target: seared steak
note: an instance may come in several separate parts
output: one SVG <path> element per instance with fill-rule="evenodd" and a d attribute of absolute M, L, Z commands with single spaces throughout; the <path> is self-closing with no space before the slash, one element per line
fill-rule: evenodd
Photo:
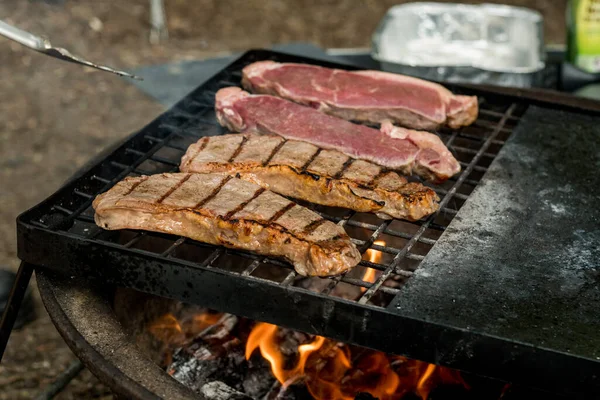
<path fill-rule="evenodd" d="M 210 173 L 215 172 L 226 172 L 280 194 L 318 204 L 348 208 L 362 212 L 372 212 L 383 218 L 397 218 L 415 221 L 431 214 L 438 209 L 436 192 L 418 183 L 408 183 L 406 179 L 375 164 L 366 161 L 354 159 L 334 150 L 326 150 L 305 142 L 287 140 L 279 136 L 251 134 L 233 134 L 211 137 L 205 137 L 189 147 L 181 162 L 180 169 L 186 172 Z"/>
<path fill-rule="evenodd" d="M 362 259 L 360 254 L 342 227 L 324 219 L 317 214 L 255 184 L 220 173 L 204 174 L 172 173 L 138 177 L 124 179 L 108 191 L 98 196 L 93 203 L 96 224 L 105 229 L 139 229 L 179 235 L 203 242 L 252 251 L 265 255 L 283 257 L 293 264 L 299 274 L 307 276 L 327 276 L 340 274 L 355 266 Z"/>
<path fill-rule="evenodd" d="M 429 132 L 409 130 L 404 130 L 403 137 L 395 138 L 378 130 L 353 123 L 321 113 L 313 109 L 277 97 L 266 95 L 251 95 L 236 87 L 228 87 L 218 91 L 216 95 L 216 107 L 217 117 L 220 123 L 235 132 L 257 132 L 265 134 L 274 134 L 290 139 L 308 142 L 327 150 L 336 150 L 354 158 L 369 161 L 384 167 L 406 174 L 416 173 L 428 180 L 439 182 L 446 180 L 460 171 L 460 165 L 437 136 Z"/>
<path fill-rule="evenodd" d="M 389 120 L 402 126 L 415 129 L 434 129 L 443 125 L 456 128 L 474 123 L 478 113 L 477 97 L 471 96 L 455 95 L 444 87 L 435 83 L 407 76 L 377 71 L 348 71 L 305 64 L 281 63 L 270 61 L 260 61 L 245 67 L 243 71 L 243 85 L 246 89 L 255 93 L 276 95 L 298 103 L 308 105 L 328 114 L 349 120 L 379 123 Z"/>

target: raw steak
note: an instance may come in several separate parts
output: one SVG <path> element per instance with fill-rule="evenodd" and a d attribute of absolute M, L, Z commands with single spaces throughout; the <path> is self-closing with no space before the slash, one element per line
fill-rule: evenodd
<path fill-rule="evenodd" d="M 455 95 L 441 85 L 412 77 L 377 71 L 348 71 L 305 64 L 279 63 L 271 61 L 261 61 L 249 65 L 243 69 L 243 86 L 248 90 L 256 93 L 276 95 L 303 104 L 313 107 L 321 111 L 344 119 L 374 123 L 382 123 L 386 120 L 408 128 L 431 130 L 443 126 L 454 128 L 468 125 L 474 122 L 478 113 L 477 97 L 471 96 Z"/>
<path fill-rule="evenodd" d="M 387 134 L 375 129 L 353 123 L 321 113 L 315 110 L 278 97 L 267 95 L 251 95 L 237 87 L 228 87 L 218 91 L 216 95 L 216 110 L 219 123 L 236 132 L 256 132 L 266 134 L 275 134 L 288 139 L 304 141 L 329 150 L 336 150 L 354 158 L 365 160 L 405 174 L 415 173 L 426 179 L 436 182 L 442 182 L 460 171 L 460 165 L 437 136 L 431 133 L 398 128 L 403 132 L 397 135 L 401 138 L 393 138 Z"/>

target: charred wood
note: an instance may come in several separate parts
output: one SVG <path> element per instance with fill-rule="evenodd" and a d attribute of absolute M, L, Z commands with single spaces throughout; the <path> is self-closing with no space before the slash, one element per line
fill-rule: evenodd
<path fill-rule="evenodd" d="M 252 400 L 252 397 L 248 396 L 243 393 L 239 392 L 222 382 L 218 381 L 214 381 L 206 384 L 201 387 L 200 392 L 209 400 Z"/>

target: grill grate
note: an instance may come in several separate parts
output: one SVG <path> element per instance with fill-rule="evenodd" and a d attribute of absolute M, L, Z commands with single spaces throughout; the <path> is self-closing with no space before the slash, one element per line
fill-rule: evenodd
<path fill-rule="evenodd" d="M 124 274 L 117 280 L 115 270 L 127 265 L 137 271 L 150 266 L 158 270 L 165 264 L 173 265 L 176 272 L 188 269 L 219 271 L 219 279 L 243 279 L 247 285 L 277 285 L 288 292 L 315 293 L 327 297 L 339 297 L 368 308 L 384 308 L 389 304 L 416 269 L 480 181 L 488 167 L 517 124 L 526 107 L 497 96 L 479 96 L 480 111 L 479 118 L 473 125 L 455 131 L 442 129 L 438 133 L 463 166 L 461 174 L 440 185 L 432 185 L 441 198 L 440 210 L 423 221 L 415 222 L 379 219 L 374 215 L 334 208 L 304 204 L 328 219 L 343 226 L 364 256 L 358 267 L 346 275 L 328 279 L 299 277 L 286 262 L 245 252 L 199 243 L 189 239 L 156 233 L 129 230 L 105 231 L 94 225 L 91 203 L 96 195 L 107 190 L 125 177 L 176 171 L 181 158 L 188 146 L 202 137 L 222 134 L 226 131 L 218 124 L 214 111 L 214 95 L 222 87 L 240 85 L 242 67 L 261 58 L 282 61 L 298 61 L 298 57 L 286 56 L 270 52 L 255 51 L 248 53 L 188 96 L 172 109 L 131 138 L 96 166 L 43 203 L 19 217 L 20 231 L 36 232 L 27 239 L 20 237 L 20 257 L 26 260 L 56 269 L 75 269 L 75 262 L 64 252 L 84 244 L 91 249 L 102 248 L 112 254 L 110 264 L 118 257 L 120 266 L 105 265 L 97 274 L 103 279 L 174 297 L 188 298 L 190 289 L 183 288 L 176 293 L 162 291 L 160 283 L 150 287 L 147 282 L 126 283 Z M 364 281 L 363 276 L 369 267 L 379 272 L 373 282 Z M 95 265 L 99 253 L 91 252 L 85 261 Z M 321 65 L 334 65 L 315 61 Z"/>

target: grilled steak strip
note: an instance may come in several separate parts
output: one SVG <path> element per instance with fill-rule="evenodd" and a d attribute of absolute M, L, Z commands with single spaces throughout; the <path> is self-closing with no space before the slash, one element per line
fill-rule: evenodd
<path fill-rule="evenodd" d="M 409 130 L 396 138 L 375 129 L 353 123 L 321 113 L 313 109 L 277 97 L 266 95 L 251 95 L 236 87 L 228 87 L 218 91 L 216 95 L 216 109 L 219 122 L 231 130 L 237 132 L 254 132 L 279 135 L 287 139 L 308 142 L 327 150 L 337 150 L 353 158 L 370 161 L 387 168 L 406 174 L 416 173 L 428 180 L 442 182 L 460 171 L 460 165 L 437 136 L 429 132 Z"/>
<path fill-rule="evenodd" d="M 355 160 L 337 151 L 319 148 L 309 143 L 284 139 L 280 136 L 251 134 L 233 134 L 211 137 L 205 137 L 189 147 L 181 162 L 180 171 L 202 173 L 226 172 L 280 194 L 322 205 L 342 207 L 362 212 L 372 212 L 385 219 L 394 218 L 415 221 L 431 214 L 437 210 L 438 206 L 435 192 L 419 183 L 408 183 L 404 177 L 367 161 Z"/>
<path fill-rule="evenodd" d="M 145 177 L 127 177 L 108 191 L 96 197 L 93 203 L 96 224 L 105 229 L 137 229 L 161 232 L 188 237 L 202 242 L 253 251 L 263 255 L 283 257 L 292 263 L 298 273 L 307 276 L 328 276 L 340 274 L 355 266 L 362 259 L 360 254 L 342 227 L 324 219 L 317 214 L 255 184 L 220 173 L 203 174 L 168 173 Z"/>
<path fill-rule="evenodd" d="M 274 95 L 315 108 L 325 113 L 349 120 L 379 123 L 389 120 L 399 125 L 409 128 L 431 130 L 444 125 L 453 128 L 469 125 L 477 118 L 478 110 L 477 97 L 471 96 L 455 95 L 444 87 L 435 83 L 407 76 L 377 71 L 348 71 L 304 64 L 280 63 L 269 61 L 261 61 L 249 65 L 243 69 L 242 86 L 251 92 Z"/>

